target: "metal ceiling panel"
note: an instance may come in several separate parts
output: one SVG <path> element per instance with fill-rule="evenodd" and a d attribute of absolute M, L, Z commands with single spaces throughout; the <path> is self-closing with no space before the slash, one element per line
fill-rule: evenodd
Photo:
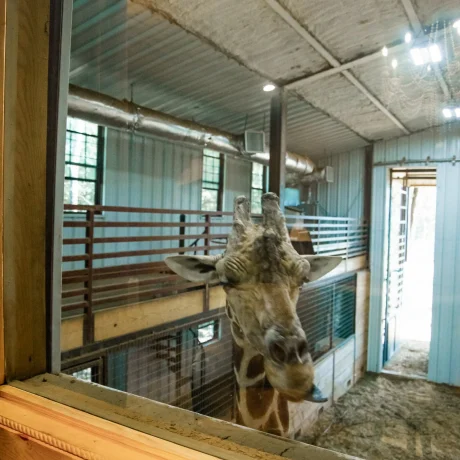
<path fill-rule="evenodd" d="M 119 99 L 131 99 L 136 103 L 180 118 L 187 119 L 235 133 L 241 133 L 246 129 L 263 129 L 268 131 L 270 94 L 261 90 L 267 80 L 250 71 L 203 41 L 143 7 L 124 0 L 115 2 L 104 0 L 76 0 L 74 6 L 71 63 L 71 83 L 103 93 Z M 312 155 L 336 153 L 362 146 L 365 142 L 347 127 L 315 109 L 310 104 L 290 97 L 288 111 L 288 148 L 296 153 Z"/>

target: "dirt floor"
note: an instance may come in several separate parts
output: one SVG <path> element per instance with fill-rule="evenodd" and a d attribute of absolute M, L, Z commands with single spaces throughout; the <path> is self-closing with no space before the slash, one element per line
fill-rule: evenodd
<path fill-rule="evenodd" d="M 333 406 L 322 414 L 319 420 L 302 441 L 325 448 L 371 460 L 410 460 L 415 459 L 460 460 L 460 389 L 456 388 L 431 384 L 422 380 L 405 380 L 397 378 L 366 376 Z"/>
<path fill-rule="evenodd" d="M 415 341 L 408 341 L 402 345 L 400 349 L 385 366 L 384 369 L 399 373 L 405 375 L 413 375 L 421 377 L 426 377 L 428 372 L 428 364 L 429 342 Z"/>

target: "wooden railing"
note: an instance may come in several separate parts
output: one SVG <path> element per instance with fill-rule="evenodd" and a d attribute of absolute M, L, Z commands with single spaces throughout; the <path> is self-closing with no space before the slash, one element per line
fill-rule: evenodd
<path fill-rule="evenodd" d="M 162 260 L 169 254 L 212 254 L 221 252 L 226 246 L 226 240 L 232 224 L 232 212 L 212 212 L 109 206 L 87 206 L 65 205 L 66 217 L 64 221 L 64 239 L 62 308 L 65 315 L 85 314 L 85 343 L 91 343 L 94 339 L 93 313 L 98 309 L 124 305 L 192 290 L 204 289 L 203 310 L 207 311 L 209 307 L 208 285 L 188 282 L 171 272 Z M 286 216 L 288 229 L 308 230 L 316 253 L 341 255 L 345 258 L 363 254 L 367 251 L 367 227 L 353 219 L 342 218 L 299 216 Z M 254 216 L 255 222 L 261 216 Z"/>

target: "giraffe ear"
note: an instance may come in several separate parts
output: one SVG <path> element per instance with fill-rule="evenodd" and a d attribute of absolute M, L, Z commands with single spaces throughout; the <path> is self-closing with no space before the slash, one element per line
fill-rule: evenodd
<path fill-rule="evenodd" d="M 338 266 L 342 261 L 341 257 L 328 256 L 310 255 L 303 255 L 302 258 L 310 263 L 310 269 L 307 275 L 308 281 L 311 282 L 319 279 L 324 276 Z"/>
<path fill-rule="evenodd" d="M 165 261 L 166 265 L 173 271 L 180 276 L 189 281 L 196 282 L 204 282 L 206 283 L 220 280 L 216 268 L 216 264 L 221 258 L 221 256 L 196 256 L 180 255 L 178 256 L 171 256 L 166 258 Z"/>

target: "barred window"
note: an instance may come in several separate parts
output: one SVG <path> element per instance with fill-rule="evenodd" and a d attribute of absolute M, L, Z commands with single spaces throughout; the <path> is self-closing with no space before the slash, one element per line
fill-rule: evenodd
<path fill-rule="evenodd" d="M 251 193 L 251 212 L 255 214 L 259 214 L 262 212 L 261 203 L 261 199 L 262 195 L 266 192 L 266 168 L 264 165 L 257 163 L 252 163 Z"/>
<path fill-rule="evenodd" d="M 64 204 L 87 205 L 92 205 L 101 204 L 103 172 L 104 128 L 95 124 L 79 119 L 68 117 L 67 122 L 65 158 Z"/>
<path fill-rule="evenodd" d="M 215 211 L 222 210 L 222 194 L 223 160 L 221 154 L 217 152 L 209 150 L 204 150 L 203 161 L 202 197 L 202 210 L 207 211 Z"/>

